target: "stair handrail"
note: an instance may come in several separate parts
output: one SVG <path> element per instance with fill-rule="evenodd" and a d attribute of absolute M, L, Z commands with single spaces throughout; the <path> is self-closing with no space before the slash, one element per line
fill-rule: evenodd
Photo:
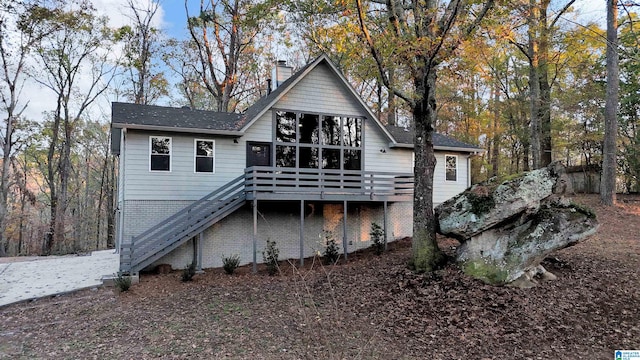
<path fill-rule="evenodd" d="M 132 245 L 134 246 L 135 242 L 149 235 L 174 224 L 179 219 L 185 215 L 187 215 L 193 210 L 209 201 L 218 200 L 225 196 L 229 195 L 229 188 L 235 185 L 244 185 L 245 180 L 245 176 L 244 174 L 234 179 L 229 182 L 179 211 L 166 218 L 157 224 L 162 224 L 160 227 L 153 226 L 139 235 L 132 237 Z M 215 198 L 210 200 L 208 199 L 215 196 Z M 241 184 L 235 184 L 239 182 Z M 170 221 L 166 220 L 173 219 Z"/>
<path fill-rule="evenodd" d="M 189 217 L 181 216 L 176 218 L 175 221 L 171 220 L 170 224 L 173 225 L 179 218 L 182 222 L 186 222 L 190 219 L 206 218 L 206 216 L 201 216 L 213 210 L 216 212 L 227 208 L 232 203 L 238 199 L 242 199 L 245 191 L 235 191 L 232 196 L 229 197 L 217 202 L 215 207 L 206 207 L 204 206 L 190 213 L 189 212 Z M 156 232 L 152 232 L 143 238 L 138 239 L 137 245 L 135 247 L 136 253 L 145 250 L 151 246 L 148 245 L 159 244 L 163 241 L 154 240 L 153 242 L 147 240 L 156 237 L 152 236 L 161 229 L 167 227 L 165 226 L 154 229 Z M 191 229 L 185 228 L 186 229 L 181 229 L 176 233 L 173 234 L 169 237 L 174 237 L 178 238 L 182 237 L 184 233 L 188 232 Z M 243 184 L 237 184 L 227 192 L 230 192 L 238 189 Z M 211 202 L 215 202 L 215 200 L 210 200 Z"/>
<path fill-rule="evenodd" d="M 192 227 L 184 230 L 179 233 L 167 238 L 163 239 L 164 241 L 149 243 L 145 245 L 151 244 L 158 245 L 154 248 L 150 248 L 151 251 L 144 252 L 141 256 L 133 257 L 130 263 L 130 269 L 141 269 L 151 264 L 174 249 L 182 243 L 208 227 L 213 223 L 211 219 L 196 227 Z M 243 191 L 238 191 L 239 196 L 231 201 L 225 202 L 225 205 L 217 209 L 210 217 L 204 219 L 215 218 L 222 218 L 231 213 L 244 203 L 246 197 Z M 173 238 L 175 241 L 165 241 Z"/>

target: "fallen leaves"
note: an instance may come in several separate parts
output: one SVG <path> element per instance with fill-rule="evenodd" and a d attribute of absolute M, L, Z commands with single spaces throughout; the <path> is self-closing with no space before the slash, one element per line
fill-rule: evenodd
<path fill-rule="evenodd" d="M 182 283 L 178 272 L 165 275 L 143 275 L 140 283 L 126 293 L 119 294 L 106 288 L 14 305 L 0 309 L 0 358 L 107 358 L 298 359 L 302 358 L 427 359 L 551 359 L 569 354 L 572 359 L 608 359 L 615 348 L 640 349 L 640 201 L 625 203 L 612 209 L 600 207 L 595 196 L 572 199 L 594 207 L 602 224 L 598 233 L 584 242 L 556 253 L 543 265 L 560 278 L 528 290 L 490 286 L 466 276 L 452 263 L 432 274 L 416 275 L 405 267 L 410 255 L 410 239 L 391 243 L 390 251 L 379 257 L 367 252 L 353 254 L 347 263 L 324 268 L 309 261 L 303 269 L 286 268 L 282 277 L 269 277 L 264 271 L 254 276 L 246 266 L 230 277 L 218 268 L 196 276 L 192 283 Z M 442 238 L 441 247 L 450 253 L 455 247 L 455 240 Z"/>

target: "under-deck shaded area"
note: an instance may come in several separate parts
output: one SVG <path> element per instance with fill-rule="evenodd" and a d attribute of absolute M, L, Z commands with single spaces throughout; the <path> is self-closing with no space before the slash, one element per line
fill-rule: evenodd
<path fill-rule="evenodd" d="M 252 253 L 247 261 L 252 261 L 255 269 L 257 265 L 258 241 L 258 213 L 259 203 L 287 203 L 290 211 L 299 209 L 299 259 L 303 264 L 305 256 L 305 237 L 312 236 L 305 228 L 305 209 L 312 203 L 331 204 L 334 213 L 340 208 L 342 230 L 333 229 L 345 257 L 354 248 L 348 246 L 349 206 L 364 204 L 369 207 L 375 207 L 381 211 L 385 239 L 388 239 L 388 204 L 413 201 L 413 175 L 405 173 L 379 172 L 352 170 L 329 170 L 254 166 L 245 169 L 245 173 L 158 223 L 121 246 L 121 271 L 138 272 L 193 239 L 193 258 L 199 269 L 202 265 L 203 247 L 203 233 L 214 225 L 238 211 L 248 203 L 252 211 Z M 295 225 L 285 224 L 286 228 L 295 232 Z M 250 228 L 246 222 L 242 227 Z"/>

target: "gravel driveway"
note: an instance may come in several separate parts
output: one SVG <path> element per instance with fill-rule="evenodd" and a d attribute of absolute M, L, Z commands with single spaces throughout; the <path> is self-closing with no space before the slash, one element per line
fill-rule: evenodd
<path fill-rule="evenodd" d="M 37 257 L 0 258 L 0 306 L 22 301 L 44 297 L 102 285 L 102 277 L 117 273 L 119 266 L 119 256 L 112 250 L 95 251 L 89 255 L 80 255 Z"/>

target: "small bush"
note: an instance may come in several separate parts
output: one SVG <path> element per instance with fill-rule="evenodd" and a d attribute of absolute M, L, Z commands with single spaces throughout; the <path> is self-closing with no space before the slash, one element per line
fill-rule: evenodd
<path fill-rule="evenodd" d="M 370 235 L 373 242 L 372 246 L 376 255 L 381 255 L 384 251 L 385 245 L 384 232 L 380 225 L 375 222 L 371 224 L 371 230 Z"/>
<path fill-rule="evenodd" d="M 226 273 L 230 275 L 234 273 L 235 269 L 239 266 L 240 260 L 240 258 L 238 254 L 227 257 L 223 256 L 222 261 L 223 259 L 223 268 L 225 272 Z"/>
<path fill-rule="evenodd" d="M 117 272 L 117 276 L 114 280 L 114 284 L 119 291 L 121 292 L 125 292 L 129 290 L 132 284 L 132 280 L 130 276 L 126 275 L 125 275 L 121 272 Z"/>
<path fill-rule="evenodd" d="M 196 265 L 195 261 L 190 264 L 183 270 L 181 279 L 183 282 L 187 282 L 192 281 L 192 280 L 196 273 Z"/>
<path fill-rule="evenodd" d="M 339 248 L 336 241 L 333 236 L 333 234 L 329 232 L 325 232 L 326 245 L 323 256 L 324 256 L 324 263 L 327 265 L 331 265 L 336 263 L 340 256 L 339 252 Z"/>
<path fill-rule="evenodd" d="M 265 249 L 262 253 L 264 262 L 266 264 L 269 275 L 274 276 L 278 271 L 278 264 L 279 250 L 276 245 L 275 241 L 267 240 L 267 245 Z"/>

